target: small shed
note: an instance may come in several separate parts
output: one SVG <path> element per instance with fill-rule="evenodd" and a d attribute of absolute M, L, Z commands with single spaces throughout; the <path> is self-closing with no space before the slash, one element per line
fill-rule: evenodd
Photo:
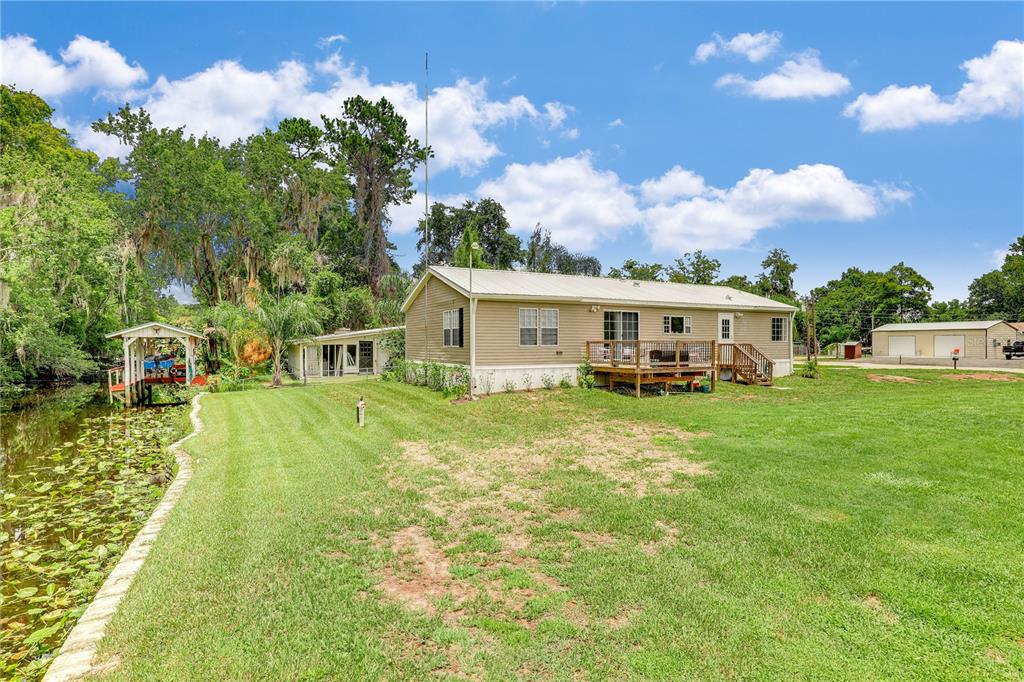
<path fill-rule="evenodd" d="M 197 376 L 195 361 L 197 344 L 205 338 L 202 333 L 164 323 L 152 321 L 108 334 L 105 338 L 121 340 L 123 347 L 123 365 L 108 370 L 108 389 L 111 401 L 115 398 L 122 400 L 128 406 L 141 404 L 151 392 L 150 385 L 158 383 L 183 383 L 187 385 L 205 382 L 205 377 Z M 156 340 L 178 340 L 183 346 L 184 362 L 157 363 L 146 359 L 156 353 Z"/>
<path fill-rule="evenodd" d="M 296 378 L 303 379 L 338 378 L 343 376 L 380 374 L 390 362 L 390 355 L 382 340 L 386 335 L 395 332 L 404 332 L 405 326 L 395 326 L 358 330 L 340 330 L 324 335 L 289 342 L 288 357 L 289 372 Z"/>
<path fill-rule="evenodd" d="M 863 349 L 861 342 L 857 341 L 849 341 L 842 344 L 843 359 L 852 360 L 861 358 Z"/>

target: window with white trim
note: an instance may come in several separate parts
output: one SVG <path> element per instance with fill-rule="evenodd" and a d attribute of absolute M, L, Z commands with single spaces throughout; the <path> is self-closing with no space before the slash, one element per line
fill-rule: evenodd
<path fill-rule="evenodd" d="M 459 309 L 444 310 L 442 314 L 443 332 L 443 347 L 458 347 L 460 343 Z"/>
<path fill-rule="evenodd" d="M 692 316 L 663 316 L 663 329 L 665 334 L 692 334 Z"/>
<path fill-rule="evenodd" d="M 519 344 L 522 346 L 535 346 L 538 342 L 538 309 L 534 308 L 521 308 L 519 311 Z"/>
<path fill-rule="evenodd" d="M 788 341 L 788 331 L 787 318 L 783 317 L 771 317 L 771 341 Z"/>
<path fill-rule="evenodd" d="M 540 344 L 546 346 L 557 346 L 559 334 L 559 309 L 540 309 Z"/>

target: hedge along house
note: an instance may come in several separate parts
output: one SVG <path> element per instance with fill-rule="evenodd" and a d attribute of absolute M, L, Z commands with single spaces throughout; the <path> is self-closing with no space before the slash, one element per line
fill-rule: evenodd
<path fill-rule="evenodd" d="M 1005 343 L 1016 338 L 1016 330 L 1009 324 L 1000 320 L 978 321 L 899 323 L 886 324 L 872 330 L 872 352 L 875 357 L 918 357 L 949 358 L 954 349 L 959 349 L 960 357 L 980 359 L 1001 357 L 1001 347 Z"/>
<path fill-rule="evenodd" d="M 390 355 L 382 340 L 387 334 L 404 330 L 403 326 L 352 331 L 343 330 L 307 339 L 290 341 L 288 351 L 289 372 L 295 378 L 306 379 L 335 378 L 354 375 L 380 374 L 390 362 Z"/>
<path fill-rule="evenodd" d="M 792 372 L 792 323 L 796 308 L 767 298 L 723 286 L 681 284 L 527 272 L 432 266 L 417 283 L 401 307 L 406 316 L 406 359 L 469 365 L 477 393 L 540 387 L 546 380 L 576 382 L 577 366 L 586 356 L 609 384 L 620 374 L 629 374 L 631 383 L 663 376 L 698 372 L 735 376 L 762 383 Z"/>

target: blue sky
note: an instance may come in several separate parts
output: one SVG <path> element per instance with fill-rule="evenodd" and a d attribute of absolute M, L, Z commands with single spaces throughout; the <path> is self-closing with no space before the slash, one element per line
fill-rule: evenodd
<path fill-rule="evenodd" d="M 524 236 L 538 221 L 568 246 L 597 255 L 608 269 L 629 257 L 666 263 L 688 250 L 701 247 L 722 261 L 724 274 L 756 274 L 766 251 L 784 247 L 799 264 L 796 285 L 802 292 L 840 274 L 846 267 L 885 268 L 903 259 L 934 282 L 936 298 L 964 297 L 972 278 L 995 267 L 999 252 L 1024 231 L 1024 42 L 1024 4 L 857 4 L 248 4 L 4 3 L 2 7 L 3 79 L 44 95 L 82 146 L 117 154 L 116 146 L 88 131 L 87 124 L 126 100 L 148 107 L 157 122 L 229 138 L 258 131 L 286 115 L 335 115 L 346 95 L 388 96 L 409 116 L 414 133 L 422 132 L 423 51 L 431 51 L 431 142 L 438 155 L 431 168 L 430 197 L 453 200 L 492 195 L 506 205 L 511 222 Z M 423 206 L 421 199 L 394 214 L 399 260 L 409 266 L 416 258 L 412 227 Z"/>

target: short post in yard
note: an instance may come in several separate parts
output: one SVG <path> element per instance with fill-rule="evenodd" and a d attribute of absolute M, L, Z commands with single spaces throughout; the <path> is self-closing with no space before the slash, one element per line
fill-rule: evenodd
<path fill-rule="evenodd" d="M 356 412 L 357 422 L 359 427 L 365 427 L 365 410 L 366 404 L 363 396 L 361 395 L 356 407 Z"/>
<path fill-rule="evenodd" d="M 960 357 L 960 348 L 954 348 L 951 352 L 951 357 L 953 364 L 954 370 L 956 370 L 958 361 Z"/>

